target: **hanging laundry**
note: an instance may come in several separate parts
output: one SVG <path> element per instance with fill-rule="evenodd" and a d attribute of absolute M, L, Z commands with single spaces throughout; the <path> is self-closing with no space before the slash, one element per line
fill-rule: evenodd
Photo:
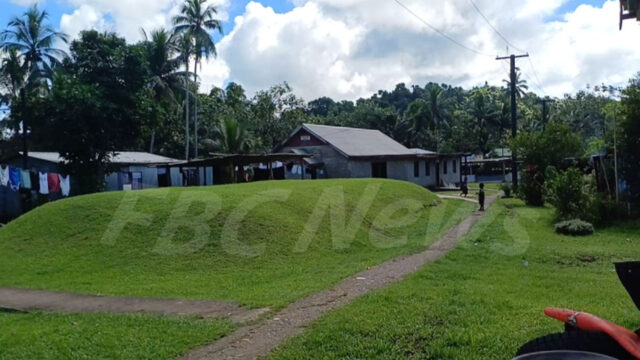
<path fill-rule="evenodd" d="M 40 194 L 44 195 L 48 195 L 49 194 L 48 175 L 49 174 L 45 173 L 39 172 L 39 182 Z"/>
<path fill-rule="evenodd" d="M 4 167 L 0 166 L 0 186 L 7 186 L 9 181 L 9 166 L 2 168 Z"/>
<path fill-rule="evenodd" d="M 18 191 L 20 187 L 21 179 L 21 170 L 16 168 L 10 168 L 9 171 L 10 184 L 11 190 L 16 191 Z"/>
<path fill-rule="evenodd" d="M 56 173 L 49 173 L 47 178 L 48 186 L 49 193 L 51 194 L 55 193 L 60 192 L 60 182 L 59 175 Z"/>
<path fill-rule="evenodd" d="M 32 188 L 31 179 L 31 175 L 29 171 L 27 170 L 22 170 L 20 171 L 21 181 L 21 187 L 24 189 L 30 189 Z"/>
<path fill-rule="evenodd" d="M 62 193 L 63 198 L 64 197 L 68 197 L 70 193 L 70 177 L 68 174 L 65 178 L 61 175 L 59 175 L 60 188 Z"/>

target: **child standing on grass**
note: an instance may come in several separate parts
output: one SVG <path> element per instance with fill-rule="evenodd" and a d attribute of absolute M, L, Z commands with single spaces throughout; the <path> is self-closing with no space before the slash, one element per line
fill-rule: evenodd
<path fill-rule="evenodd" d="M 480 189 L 478 195 L 478 200 L 480 208 L 479 209 L 480 211 L 484 211 L 485 195 L 484 187 L 484 183 L 480 183 L 479 185 Z"/>

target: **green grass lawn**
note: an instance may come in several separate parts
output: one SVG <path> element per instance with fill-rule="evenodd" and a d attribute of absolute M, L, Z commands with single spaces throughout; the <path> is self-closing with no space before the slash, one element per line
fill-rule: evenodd
<path fill-rule="evenodd" d="M 571 308 L 594 313 L 630 328 L 640 327 L 640 314 L 617 279 L 612 262 L 640 259 L 640 222 L 628 223 L 600 230 L 595 235 L 581 238 L 557 235 L 553 231 L 553 210 L 549 208 L 528 208 L 516 199 L 499 201 L 456 249 L 441 260 L 426 267 L 403 281 L 383 290 L 372 293 L 339 310 L 331 312 L 312 325 L 304 334 L 292 340 L 269 358 L 278 359 L 316 358 L 335 359 L 511 359 L 520 345 L 538 336 L 562 331 L 563 325 L 543 315 L 542 310 L 548 306 Z"/>
<path fill-rule="evenodd" d="M 461 220 L 475 208 L 474 204 L 460 201 L 442 201 L 424 188 L 405 182 L 366 179 L 362 180 L 282 181 L 199 188 L 160 189 L 126 193 L 121 192 L 105 193 L 68 199 L 45 205 L 0 229 L 0 285 L 110 295 L 233 300 L 247 305 L 280 307 L 300 297 L 331 286 L 349 275 L 396 256 L 423 250 L 448 228 Z M 338 206 L 333 221 L 337 230 L 343 222 L 348 231 L 335 231 L 343 235 L 355 228 L 353 238 L 347 246 L 334 246 L 348 243 L 349 239 L 332 236 L 332 216 L 313 213 L 320 198 L 340 203 L 340 196 L 344 196 L 344 207 Z M 375 195 L 361 225 L 356 220 L 354 228 L 349 225 L 365 192 Z M 307 238 L 309 242 L 306 250 L 298 243 L 306 224 L 317 224 L 317 232 Z M 122 225 L 122 232 L 114 231 L 113 220 Z M 234 223 L 238 230 L 236 238 L 222 234 L 233 234 Z M 118 212 L 118 208 L 126 208 L 128 203 L 132 212 Z M 335 189 L 330 195 L 320 196 L 328 189 Z M 390 219 L 403 226 L 393 228 Z M 253 209 L 247 199 L 255 199 Z"/>
<path fill-rule="evenodd" d="M 194 347 L 212 342 L 232 330 L 231 325 L 224 320 L 207 320 L 191 318 L 179 318 L 138 315 L 121 315 L 87 314 L 71 315 L 36 313 L 25 314 L 21 313 L 0 313 L 0 359 L 14 360 L 81 359 L 171 359 L 185 353 Z"/>

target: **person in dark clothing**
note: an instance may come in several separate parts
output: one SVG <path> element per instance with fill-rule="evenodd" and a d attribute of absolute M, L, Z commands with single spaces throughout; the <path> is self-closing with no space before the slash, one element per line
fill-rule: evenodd
<path fill-rule="evenodd" d="M 466 197 L 468 196 L 468 185 L 466 177 L 465 177 L 462 182 L 460 187 L 461 189 L 461 196 Z"/>
<path fill-rule="evenodd" d="M 484 183 L 480 183 L 479 185 L 480 189 L 478 195 L 478 200 L 480 208 L 479 209 L 480 211 L 484 211 L 486 209 L 484 208 L 485 202 L 485 198 Z"/>

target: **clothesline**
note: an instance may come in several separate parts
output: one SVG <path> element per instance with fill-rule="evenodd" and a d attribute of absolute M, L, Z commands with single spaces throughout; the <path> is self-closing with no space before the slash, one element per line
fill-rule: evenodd
<path fill-rule="evenodd" d="M 36 190 L 42 195 L 55 195 L 60 194 L 64 197 L 69 197 L 71 188 L 69 175 L 64 176 L 57 173 L 36 172 L 8 166 L 0 165 L 0 186 L 9 187 L 12 191 L 27 190 Z"/>

